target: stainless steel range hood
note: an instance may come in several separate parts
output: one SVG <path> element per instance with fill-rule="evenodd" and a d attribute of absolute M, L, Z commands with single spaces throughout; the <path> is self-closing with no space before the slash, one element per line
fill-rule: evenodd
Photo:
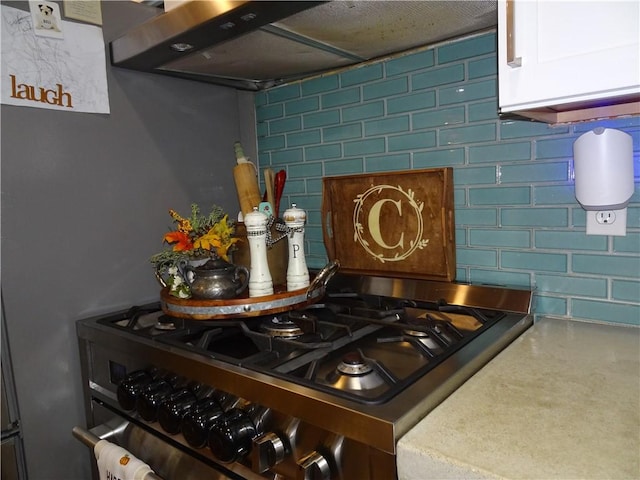
<path fill-rule="evenodd" d="M 282 1 L 237 1 L 212 0 L 188 2 L 157 16 L 110 43 L 112 63 L 116 66 L 229 86 L 245 90 L 262 90 L 284 83 L 365 62 L 497 26 L 496 0 L 405 1 L 397 0 L 343 0 L 324 2 Z"/>

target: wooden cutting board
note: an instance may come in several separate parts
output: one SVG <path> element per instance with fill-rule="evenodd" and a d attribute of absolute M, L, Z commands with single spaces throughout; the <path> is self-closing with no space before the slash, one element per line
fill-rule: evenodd
<path fill-rule="evenodd" d="M 372 275 L 432 279 L 452 282 L 455 278 L 455 227 L 453 201 L 453 168 L 433 169 L 363 174 L 323 178 L 322 220 L 324 241 L 329 260 L 340 260 L 342 272 Z"/>

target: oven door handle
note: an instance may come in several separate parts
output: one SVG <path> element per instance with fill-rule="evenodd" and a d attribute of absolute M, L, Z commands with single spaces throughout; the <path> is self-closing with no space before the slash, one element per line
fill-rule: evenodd
<path fill-rule="evenodd" d="M 89 431 L 75 425 L 72 430 L 73 436 L 87 446 L 93 449 L 97 443 L 102 439 Z M 144 476 L 144 480 L 164 480 L 154 473 L 150 472 Z M 110 435 L 104 435 L 108 437 Z"/>

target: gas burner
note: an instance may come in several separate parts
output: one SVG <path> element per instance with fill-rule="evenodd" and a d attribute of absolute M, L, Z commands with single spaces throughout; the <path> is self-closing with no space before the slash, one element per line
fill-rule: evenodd
<path fill-rule="evenodd" d="M 361 353 L 357 351 L 353 351 L 344 355 L 341 361 L 337 366 L 335 371 L 330 374 L 329 380 L 334 387 L 343 390 L 372 390 L 385 384 L 385 380 L 374 368 L 371 361 L 366 360 Z"/>
<path fill-rule="evenodd" d="M 274 316 L 264 320 L 261 326 L 261 331 L 272 337 L 284 338 L 289 339 L 294 339 L 298 338 L 304 334 L 303 330 L 294 322 L 287 317 Z"/>
<path fill-rule="evenodd" d="M 163 331 L 173 331 L 177 328 L 176 324 L 175 319 L 166 315 L 161 315 L 157 320 L 154 326 L 155 329 Z"/>
<path fill-rule="evenodd" d="M 437 341 L 430 333 L 425 331 L 411 330 L 403 330 L 403 334 L 407 337 L 414 339 L 422 344 L 426 347 L 435 352 L 442 351 L 442 346 Z"/>

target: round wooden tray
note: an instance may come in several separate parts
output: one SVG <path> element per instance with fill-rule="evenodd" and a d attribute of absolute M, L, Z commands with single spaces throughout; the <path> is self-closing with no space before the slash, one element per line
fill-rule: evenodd
<path fill-rule="evenodd" d="M 232 299 L 218 300 L 194 299 L 181 299 L 170 295 L 168 287 L 161 290 L 161 306 L 164 313 L 175 317 L 196 320 L 224 319 L 257 316 L 284 312 L 314 303 L 323 295 L 325 289 L 318 289 L 311 291 L 306 288 L 288 292 L 285 286 L 275 287 L 273 295 L 250 298 L 247 293 L 240 297 Z"/>
<path fill-rule="evenodd" d="M 193 299 L 181 299 L 170 295 L 168 286 L 161 290 L 161 308 L 165 314 L 175 317 L 194 320 L 209 320 L 251 317 L 285 312 L 312 304 L 320 300 L 324 295 L 327 282 L 339 268 L 339 262 L 335 260 L 328 264 L 313 278 L 309 286 L 298 290 L 287 291 L 285 286 L 274 286 L 274 294 L 260 297 L 249 297 L 247 289 L 239 298 L 219 300 Z"/>

